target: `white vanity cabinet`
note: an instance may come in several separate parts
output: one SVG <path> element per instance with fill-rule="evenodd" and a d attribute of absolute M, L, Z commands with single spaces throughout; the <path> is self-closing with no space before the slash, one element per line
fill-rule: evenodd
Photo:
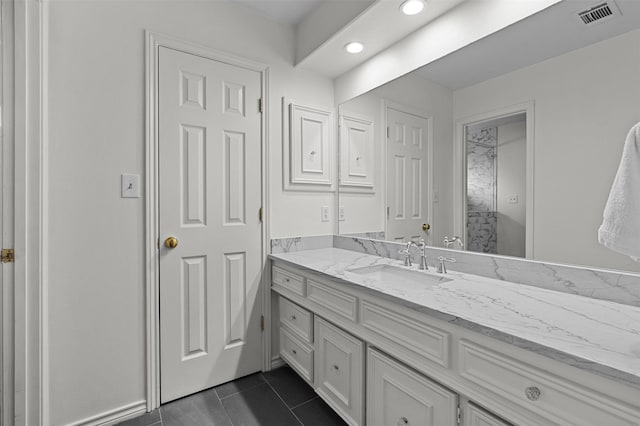
<path fill-rule="evenodd" d="M 282 358 L 314 387 L 317 392 L 349 425 L 387 426 L 433 425 L 440 426 L 569 426 L 640 426 L 640 393 L 636 387 L 580 369 L 451 323 L 451 316 L 419 311 L 402 305 L 376 291 L 345 284 L 335 278 L 276 261 L 272 270 L 272 290 L 280 295 L 280 353 Z"/>
<path fill-rule="evenodd" d="M 458 426 L 457 410 L 458 404 L 458 398 L 457 394 L 432 381 L 373 348 L 369 348 L 367 352 L 367 426 Z"/>
<path fill-rule="evenodd" d="M 363 342 L 328 322 L 316 316 L 315 321 L 316 351 L 317 355 L 315 359 L 315 384 L 316 392 L 350 425 L 362 425 L 363 413 L 364 377 L 364 346 Z"/>

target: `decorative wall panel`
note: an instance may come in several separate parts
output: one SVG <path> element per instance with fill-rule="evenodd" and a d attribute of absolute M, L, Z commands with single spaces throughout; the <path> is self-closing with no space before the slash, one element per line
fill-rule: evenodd
<path fill-rule="evenodd" d="M 333 114 L 331 110 L 300 105 L 292 101 L 283 99 L 284 130 L 285 138 L 283 173 L 285 190 L 312 191 L 325 191 L 329 192 L 335 190 L 334 177 L 335 164 L 333 142 Z"/>
<path fill-rule="evenodd" d="M 340 190 L 348 192 L 359 192 L 372 193 L 374 190 L 374 131 L 373 120 L 363 117 L 357 117 L 350 114 L 340 116 Z"/>

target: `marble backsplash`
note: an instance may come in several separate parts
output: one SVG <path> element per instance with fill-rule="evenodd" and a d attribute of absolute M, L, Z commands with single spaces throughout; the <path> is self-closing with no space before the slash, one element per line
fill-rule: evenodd
<path fill-rule="evenodd" d="M 435 266 L 438 256 L 454 257 L 457 263 L 447 266 L 452 270 L 573 294 L 635 306 L 640 306 L 640 275 L 631 273 L 542 262 L 509 257 L 432 247 L 428 247 L 426 251 L 429 266 Z M 279 253 L 332 247 L 395 259 L 402 258 L 397 252 L 405 246 L 400 243 L 337 235 L 275 239 L 271 241 L 272 253 Z M 414 260 L 418 257 L 416 253 Z"/>

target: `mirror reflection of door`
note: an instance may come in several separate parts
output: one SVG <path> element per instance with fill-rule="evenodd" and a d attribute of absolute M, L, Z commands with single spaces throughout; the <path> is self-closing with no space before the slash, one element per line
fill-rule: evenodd
<path fill-rule="evenodd" d="M 478 252 L 522 257 L 526 256 L 526 113 L 522 113 L 472 124 L 465 127 L 466 165 L 466 208 L 466 245 L 468 250 Z"/>
<path fill-rule="evenodd" d="M 431 168 L 432 146 L 428 119 L 396 108 L 386 107 L 387 125 L 387 150 L 386 154 L 387 164 L 387 220 L 386 239 L 401 242 L 416 241 L 424 238 L 427 244 L 431 244 L 431 233 L 422 227 L 428 223 L 432 215 L 431 193 L 430 189 L 431 181 L 430 172 Z"/>

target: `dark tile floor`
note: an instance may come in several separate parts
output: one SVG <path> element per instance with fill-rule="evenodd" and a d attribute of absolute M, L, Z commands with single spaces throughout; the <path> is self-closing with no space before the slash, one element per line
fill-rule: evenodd
<path fill-rule="evenodd" d="M 163 405 L 158 410 L 118 424 L 121 426 L 295 426 L 341 426 L 345 425 L 341 418 L 318 397 L 310 386 L 288 367 L 282 367 L 267 373 L 259 373 L 242 378 Z"/>

